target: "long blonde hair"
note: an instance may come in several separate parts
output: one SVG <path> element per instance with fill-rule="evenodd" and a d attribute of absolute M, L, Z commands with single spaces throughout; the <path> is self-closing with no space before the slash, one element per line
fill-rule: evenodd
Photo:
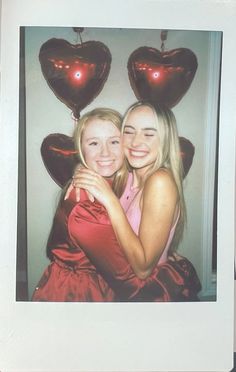
<path fill-rule="evenodd" d="M 176 121 L 174 114 L 169 108 L 156 104 L 151 104 L 148 102 L 142 101 L 134 104 L 128 109 L 125 115 L 122 126 L 122 133 L 123 131 L 129 114 L 135 109 L 142 106 L 149 107 L 152 111 L 156 120 L 155 119 L 157 134 L 159 139 L 158 154 L 156 160 L 145 176 L 144 181 L 152 174 L 156 171 L 161 168 L 167 169 L 171 173 L 176 185 L 178 191 L 180 212 L 178 222 L 169 252 L 175 250 L 182 237 L 185 223 L 186 221 L 186 209 L 183 191 L 183 167 Z"/>
<path fill-rule="evenodd" d="M 97 108 L 83 115 L 79 120 L 74 131 L 74 143 L 76 148 L 78 152 L 79 161 L 86 167 L 87 167 L 84 157 L 82 149 L 82 136 L 88 122 L 91 118 L 97 118 L 106 121 L 111 121 L 121 132 L 122 121 L 122 117 L 118 111 L 108 108 Z M 114 177 L 112 186 L 113 190 L 118 197 L 120 197 L 124 190 L 128 175 L 128 171 L 125 162 L 122 166 L 116 173 Z"/>

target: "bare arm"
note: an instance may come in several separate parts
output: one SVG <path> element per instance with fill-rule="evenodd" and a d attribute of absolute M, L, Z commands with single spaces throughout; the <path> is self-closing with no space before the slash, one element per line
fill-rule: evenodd
<path fill-rule="evenodd" d="M 120 204 L 117 198 L 109 187 L 104 184 L 106 183 L 98 174 L 94 179 L 93 174 L 86 170 L 80 180 L 80 187 L 86 188 L 106 207 L 114 230 L 118 240 L 124 251 L 133 269 L 137 276 L 143 279 L 147 277 L 151 272 L 154 266 L 158 261 L 165 247 L 175 215 L 177 202 L 177 192 L 175 184 L 169 173 L 163 170 L 159 170 L 146 181 L 142 197 L 142 217 L 138 236 L 134 233 Z"/>
<path fill-rule="evenodd" d="M 109 203 L 106 207 L 116 234 L 119 241 L 125 252 L 127 257 L 135 272 L 138 276 L 144 278 L 149 275 L 153 268 L 160 258 L 166 245 L 172 224 L 174 219 L 177 201 L 177 194 L 175 185 L 170 175 L 164 171 L 158 171 L 147 180 L 144 189 L 142 199 L 142 214 L 139 232 L 139 237 L 134 233 L 127 220 L 118 202 Z"/>

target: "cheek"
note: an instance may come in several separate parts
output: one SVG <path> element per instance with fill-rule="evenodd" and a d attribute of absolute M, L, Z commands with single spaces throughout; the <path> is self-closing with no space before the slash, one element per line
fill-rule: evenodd
<path fill-rule="evenodd" d="M 124 147 L 130 142 L 129 138 L 131 138 L 125 135 L 123 135 L 122 144 Z"/>
<path fill-rule="evenodd" d="M 88 166 L 89 166 L 91 162 L 93 162 L 94 159 L 96 155 L 96 151 L 93 151 L 95 150 L 85 148 L 83 151 L 85 161 Z"/>
<path fill-rule="evenodd" d="M 159 155 L 159 146 L 158 142 L 154 142 L 151 147 L 152 149 L 152 153 L 155 158 L 157 158 Z"/>
<path fill-rule="evenodd" d="M 124 152 L 122 144 L 121 146 L 117 147 L 114 152 L 114 153 L 116 157 L 116 161 L 120 163 L 118 164 L 122 164 L 124 160 Z"/>
<path fill-rule="evenodd" d="M 128 147 L 129 147 L 126 141 L 124 144 L 123 142 L 123 152 L 125 157 L 127 157 L 127 156 L 129 153 Z"/>
<path fill-rule="evenodd" d="M 125 155 L 126 157 L 127 155 L 128 151 L 128 147 L 129 148 L 131 144 L 131 140 L 130 136 L 128 137 L 129 136 L 124 136 L 122 141 L 122 145 L 123 151 Z"/>

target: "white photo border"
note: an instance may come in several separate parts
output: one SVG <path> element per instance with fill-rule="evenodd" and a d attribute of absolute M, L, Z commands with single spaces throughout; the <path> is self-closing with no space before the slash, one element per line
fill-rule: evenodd
<path fill-rule="evenodd" d="M 232 69 L 236 65 L 235 40 L 236 1 L 168 0 L 122 0 L 118 2 L 105 0 L 84 2 L 80 0 L 53 0 L 46 2 L 39 0 L 2 0 L 1 53 L 1 114 L 2 144 L 0 152 L 2 180 L 0 185 L 2 197 L 0 215 L 2 257 L 0 265 L 0 291 L 1 297 L 0 320 L 0 371 L 9 371 L 108 371 L 229 371 L 233 364 L 234 244 L 235 150 L 236 84 Z M 189 303 L 143 304 L 135 304 L 43 303 L 15 302 L 16 236 L 17 224 L 18 124 L 19 100 L 19 26 L 78 26 L 95 27 L 146 28 L 223 31 L 223 46 L 221 88 L 219 146 L 218 219 L 218 260 L 217 301 L 213 303 Z"/>

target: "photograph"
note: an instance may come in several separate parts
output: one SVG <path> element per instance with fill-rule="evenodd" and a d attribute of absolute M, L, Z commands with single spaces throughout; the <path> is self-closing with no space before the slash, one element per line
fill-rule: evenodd
<path fill-rule="evenodd" d="M 99 28 L 23 27 L 20 31 L 20 51 L 19 186 L 16 297 L 18 301 L 71 301 L 108 302 L 113 301 L 160 302 L 215 301 L 217 276 L 217 188 L 220 69 L 221 65 L 222 32 Z M 98 174 L 112 185 L 113 192 L 99 180 L 93 192 L 87 178 Z M 78 205 L 75 194 L 70 188 L 71 182 L 80 185 L 81 197 Z M 90 202 L 83 191 L 83 183 L 95 200 Z M 135 126 L 136 116 L 141 120 L 143 128 Z M 98 210 L 91 220 L 89 215 L 94 213 L 95 206 Z M 143 138 L 139 137 L 139 128 L 144 132 Z M 159 182 L 163 182 L 164 192 L 160 189 Z M 98 192 L 102 192 L 104 199 L 99 198 Z M 108 121 L 113 131 L 108 128 Z"/>
<path fill-rule="evenodd" d="M 2 253 L 0 263 L 0 371 L 5 372 L 92 372 L 205 371 L 230 372 L 234 366 L 235 242 L 235 147 L 236 87 L 233 69 L 236 64 L 235 39 L 236 1 L 166 0 L 122 0 L 118 3 L 107 0 L 76 0 L 43 2 L 39 0 L 1 0 L 0 82 L 1 164 L 1 191 L 0 225 Z"/>

